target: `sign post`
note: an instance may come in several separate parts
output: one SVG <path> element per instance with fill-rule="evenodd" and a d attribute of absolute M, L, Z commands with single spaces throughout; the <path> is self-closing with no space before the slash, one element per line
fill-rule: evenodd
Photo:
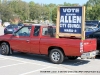
<path fill-rule="evenodd" d="M 82 39 L 83 41 L 85 38 L 85 7 L 84 6 L 80 7 L 82 6 L 77 7 L 79 6 L 75 6 L 73 7 L 58 7 L 57 14 L 57 20 L 56 25 L 57 23 L 56 28 L 56 38 L 63 37 L 68 36 L 66 37 L 74 36 Z"/>

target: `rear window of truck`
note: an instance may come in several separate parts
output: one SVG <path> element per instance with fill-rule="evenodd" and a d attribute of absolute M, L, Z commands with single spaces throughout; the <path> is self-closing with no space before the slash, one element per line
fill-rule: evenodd
<path fill-rule="evenodd" d="M 56 28 L 52 27 L 43 27 L 42 31 L 42 35 L 45 36 L 49 36 L 54 37 L 56 32 Z"/>

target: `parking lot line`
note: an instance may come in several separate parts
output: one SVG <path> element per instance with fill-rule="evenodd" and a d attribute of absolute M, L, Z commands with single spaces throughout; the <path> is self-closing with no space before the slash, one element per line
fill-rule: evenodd
<path fill-rule="evenodd" d="M 45 65 L 36 63 L 24 61 L 16 59 L 12 59 L 7 57 L 0 57 L 1 58 L 11 60 L 20 62 L 25 63 L 33 64 L 43 66 L 47 66 L 49 65 Z M 51 66 L 54 68 L 59 68 L 57 67 Z M 56 64 L 55 63 L 55 65 L 56 65 Z"/>
<path fill-rule="evenodd" d="M 39 71 L 50 68 L 52 66 L 48 66 L 48 67 L 43 68 L 32 71 L 21 74 L 18 75 L 26 75 L 32 73 Z"/>
<path fill-rule="evenodd" d="M 0 58 L 12 60 L 20 62 L 33 64 L 37 65 L 48 66 L 48 65 L 39 64 L 30 62 L 20 60 L 16 59 L 12 59 L 7 57 L 0 57 Z"/>
<path fill-rule="evenodd" d="M 21 62 L 19 63 L 10 65 L 2 66 L 0 68 L 4 68 L 13 66 L 23 64 L 30 63 L 28 64 L 33 64 L 41 66 L 44 66 L 44 68 L 39 69 L 32 71 L 29 72 L 29 71 L 25 73 L 19 74 L 22 75 L 26 75 L 39 71 L 50 68 L 53 68 L 58 69 L 58 67 L 51 64 L 51 66 L 40 64 L 39 64 L 32 62 L 23 61 L 19 59 L 20 60 L 16 59 L 15 58 L 17 57 L 12 57 L 12 58 L 9 56 L 10 57 L 6 56 L 0 55 L 0 59 L 4 60 L 2 59 L 6 60 L 5 59 Z M 59 68 L 65 70 L 68 71 L 66 70 L 75 71 L 73 70 L 68 68 L 62 67 L 62 65 L 60 65 L 61 67 Z M 71 74 L 69 73 L 68 73 L 69 75 Z M 60 74 L 55 74 L 58 75 Z M 55 63 L 55 65 L 56 65 L 56 64 Z M 75 72 L 75 74 L 76 74 L 76 73 Z"/>
<path fill-rule="evenodd" d="M 36 65 L 43 66 L 47 67 L 49 65 L 45 65 L 36 63 L 24 61 L 16 59 L 15 60 L 15 56 L 14 59 L 12 58 L 7 57 L 3 56 L 5 57 L 0 57 L 0 58 L 5 59 L 16 61 L 24 63 L 35 64 Z M 61 69 L 65 69 L 69 70 L 74 71 L 74 70 L 64 67 Z M 51 67 L 54 68 L 58 69 L 59 68 L 52 65 Z M 60 66 L 62 67 L 61 64 Z M 2 56 L 1 54 L 0 56 Z M 56 65 L 55 63 L 54 65 Z M 58 65 L 57 64 L 57 66 L 58 66 Z"/>
<path fill-rule="evenodd" d="M 1 65 L 0 70 L 2 68 L 9 67 L 22 64 L 27 64 L 25 63 L 19 63 L 10 65 L 2 66 Z"/>
<path fill-rule="evenodd" d="M 43 66 L 47 66 L 49 65 L 45 65 L 36 63 L 24 61 L 16 59 L 12 59 L 7 57 L 0 57 L 2 58 L 11 60 L 20 62 L 25 63 L 33 64 Z M 58 67 L 52 66 L 52 68 L 57 68 L 58 70 Z M 72 69 L 67 69 L 70 70 Z M 56 64 L 55 63 L 55 65 L 56 65 Z M 64 70 L 64 67 L 63 68 Z M 66 69 L 66 68 L 65 67 L 65 69 Z"/>
<path fill-rule="evenodd" d="M 47 65 L 40 64 L 29 62 L 16 59 L 13 59 L 5 57 L 0 57 L 2 58 L 11 60 L 20 62 L 32 64 L 44 66 L 49 66 Z"/>

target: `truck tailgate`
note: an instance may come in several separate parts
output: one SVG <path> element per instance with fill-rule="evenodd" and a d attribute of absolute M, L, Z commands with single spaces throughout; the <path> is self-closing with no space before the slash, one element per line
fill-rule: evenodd
<path fill-rule="evenodd" d="M 95 39 L 87 39 L 83 41 L 83 46 L 84 54 L 86 52 L 90 52 L 96 50 L 97 44 L 97 40 Z"/>

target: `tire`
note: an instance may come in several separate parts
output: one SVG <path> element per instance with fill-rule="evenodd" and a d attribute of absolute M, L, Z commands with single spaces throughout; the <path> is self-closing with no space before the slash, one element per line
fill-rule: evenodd
<path fill-rule="evenodd" d="M 8 55 L 12 52 L 10 52 L 10 48 L 8 44 L 5 42 L 3 42 L 0 47 L 0 53 L 3 55 Z"/>
<path fill-rule="evenodd" d="M 75 56 L 68 56 L 68 59 L 71 60 L 75 60 L 79 57 Z"/>
<path fill-rule="evenodd" d="M 53 62 L 55 64 L 61 64 L 64 60 L 64 55 L 61 50 L 57 49 L 52 49 L 50 52 L 49 57 L 51 62 Z"/>

